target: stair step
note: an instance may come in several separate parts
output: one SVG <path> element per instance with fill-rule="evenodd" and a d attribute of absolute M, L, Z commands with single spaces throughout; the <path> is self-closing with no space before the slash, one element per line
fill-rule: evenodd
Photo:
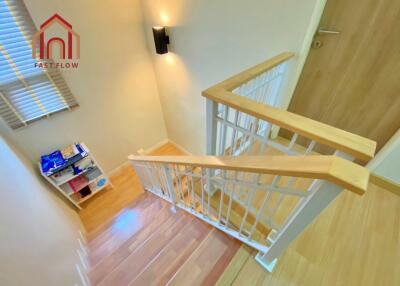
<path fill-rule="evenodd" d="M 147 241 L 133 252 L 106 276 L 104 280 L 99 283 L 99 285 L 127 285 L 138 276 L 145 267 L 156 257 L 169 241 L 187 225 L 191 223 L 192 218 L 180 212 L 173 216 L 177 218 L 175 222 L 174 219 L 172 225 L 166 223 L 162 225 L 158 229 Z"/>
<path fill-rule="evenodd" d="M 159 203 L 153 205 L 154 199 L 155 198 L 147 197 L 139 203 L 141 204 L 136 204 L 124 209 L 109 222 L 107 222 L 107 226 L 102 227 L 103 231 L 97 235 L 97 237 L 90 240 L 87 247 L 94 249 L 108 240 L 110 236 L 111 236 L 118 231 L 118 224 L 125 218 L 127 218 L 134 213 L 139 213 L 141 214 L 147 211 L 150 211 L 150 208 L 157 209 L 163 207 L 161 202 L 157 202 Z"/>
<path fill-rule="evenodd" d="M 253 249 L 248 246 L 243 244 L 232 259 L 231 261 L 222 274 L 215 285 L 218 286 L 232 285 L 238 273 L 242 268 L 244 266 L 248 259 L 252 259 L 252 258 L 257 252 Z"/>
<path fill-rule="evenodd" d="M 196 250 L 169 281 L 166 285 L 189 285 L 193 286 L 198 285 L 214 285 L 230 260 L 233 257 L 240 246 L 239 242 L 229 237 L 217 229 L 213 229 L 211 231 Z"/>
<path fill-rule="evenodd" d="M 142 271 L 138 277 L 129 284 L 130 286 L 134 285 L 139 286 L 145 285 L 148 286 L 165 285 L 173 276 L 196 249 L 211 230 L 211 227 L 197 219 L 194 219 L 191 223 L 179 232 L 173 239 L 161 252 L 159 256 Z"/>
<path fill-rule="evenodd" d="M 144 243 L 145 243 L 147 239 L 161 227 L 161 225 L 170 225 L 175 222 L 176 222 L 177 218 L 171 210 L 167 207 L 158 212 L 156 217 L 147 225 L 127 240 L 116 250 L 111 254 L 100 261 L 95 265 L 89 273 L 89 278 L 93 285 L 97 284 L 107 276 L 107 274 L 119 265 L 123 261 L 133 252 Z"/>
<path fill-rule="evenodd" d="M 131 209 L 136 208 L 138 205 L 143 206 L 145 202 L 150 200 L 150 197 L 148 193 L 144 193 L 139 196 L 131 203 L 125 208 L 120 211 L 116 214 L 110 219 L 97 228 L 87 233 L 86 238 L 87 239 L 89 243 L 91 243 L 96 240 L 98 240 L 100 236 L 110 228 L 111 228 L 115 221 L 117 217 L 121 216 L 122 215 Z"/>
<path fill-rule="evenodd" d="M 142 206 L 131 209 L 123 213 L 115 219 L 113 225 L 111 226 L 96 239 L 88 244 L 89 250 L 89 261 L 92 266 L 94 266 L 105 257 L 109 255 L 119 248 L 123 243 L 142 229 L 152 223 L 157 217 L 160 212 L 165 208 L 169 208 L 171 206 L 166 202 L 153 197 L 153 202 L 148 205 L 145 202 Z"/>

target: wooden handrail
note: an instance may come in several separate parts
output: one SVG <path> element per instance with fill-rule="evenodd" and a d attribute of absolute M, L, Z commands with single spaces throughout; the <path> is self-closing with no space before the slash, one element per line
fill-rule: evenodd
<path fill-rule="evenodd" d="M 213 88 L 220 88 L 226 90 L 232 91 L 233 90 L 244 83 L 256 77 L 264 72 L 273 68 L 286 61 L 287 61 L 295 56 L 295 54 L 290 52 L 285 52 L 276 56 L 246 70 L 227 79 L 213 86 Z"/>
<path fill-rule="evenodd" d="M 372 140 L 317 121 L 274 107 L 262 103 L 258 103 L 248 98 L 233 93 L 232 90 L 262 73 L 293 57 L 293 53 L 283 53 L 267 61 L 230 78 L 202 92 L 203 96 L 214 101 L 231 107 L 260 119 L 262 119 L 313 140 L 333 148 L 347 153 L 363 161 L 368 161 L 374 157 L 376 146 L 376 142 Z"/>
<path fill-rule="evenodd" d="M 349 190 L 361 195 L 366 191 L 369 179 L 369 170 L 366 168 L 349 161 L 336 156 L 235 156 L 140 156 L 129 155 L 129 160 L 136 162 L 160 163 L 212 168 L 249 172 L 287 176 L 300 177 L 316 179 L 323 179 L 329 181 Z"/>

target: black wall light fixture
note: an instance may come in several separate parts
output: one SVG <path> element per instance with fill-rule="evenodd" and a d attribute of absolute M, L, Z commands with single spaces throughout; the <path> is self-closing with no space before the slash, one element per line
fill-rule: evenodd
<path fill-rule="evenodd" d="M 152 27 L 155 44 L 155 46 L 157 54 L 163 54 L 168 53 L 168 46 L 166 46 L 170 43 L 169 38 L 166 34 L 166 32 L 165 27 L 158 26 L 160 27 Z"/>

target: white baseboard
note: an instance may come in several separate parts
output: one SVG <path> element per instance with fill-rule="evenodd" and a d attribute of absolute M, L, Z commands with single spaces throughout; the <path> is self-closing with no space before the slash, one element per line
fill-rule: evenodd
<path fill-rule="evenodd" d="M 159 148 L 168 143 L 169 141 L 169 139 L 167 138 L 165 139 L 164 139 L 150 147 L 146 149 L 145 148 L 144 155 L 147 155 Z"/>
<path fill-rule="evenodd" d="M 168 143 L 172 144 L 173 145 L 178 149 L 184 153 L 188 155 L 193 155 L 183 147 L 177 143 L 170 139 L 166 138 L 167 139 L 164 139 L 150 147 L 144 150 L 143 155 L 147 155 L 151 153 L 164 145 Z"/>
<path fill-rule="evenodd" d="M 172 144 L 178 149 L 187 155 L 193 155 L 183 147 L 177 143 L 167 138 L 166 138 L 157 143 L 150 147 L 144 150 L 143 155 L 147 155 L 151 153 L 157 149 L 168 143 Z M 120 165 L 107 173 L 108 177 L 111 177 L 125 168 L 131 164 L 129 161 L 126 161 Z"/>
<path fill-rule="evenodd" d="M 192 153 L 187 150 L 183 147 L 177 143 L 173 141 L 170 139 L 168 139 L 168 142 L 172 144 L 176 147 L 181 151 L 187 155 L 192 155 Z"/>
<path fill-rule="evenodd" d="M 120 165 L 107 173 L 108 177 L 111 177 L 122 170 L 123 169 L 130 165 L 130 162 L 128 161 L 126 161 Z"/>

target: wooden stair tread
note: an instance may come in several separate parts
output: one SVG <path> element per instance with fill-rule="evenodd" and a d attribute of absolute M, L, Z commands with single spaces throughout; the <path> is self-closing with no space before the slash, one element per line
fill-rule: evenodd
<path fill-rule="evenodd" d="M 93 241 L 99 240 L 102 235 L 108 230 L 113 227 L 114 224 L 116 219 L 120 216 L 132 209 L 140 207 L 142 209 L 143 209 L 151 203 L 151 197 L 147 194 L 149 193 L 144 193 L 140 195 L 134 201 L 120 211 L 110 219 L 95 229 L 86 234 L 86 240 L 87 238 L 89 244 L 93 244 Z"/>
<path fill-rule="evenodd" d="M 88 274 L 91 285 L 165 285 L 169 281 L 173 281 L 176 275 L 191 275 L 192 269 L 186 265 L 195 263 L 197 268 L 201 268 L 200 278 L 204 285 L 213 285 L 224 271 L 229 262 L 239 248 L 241 243 L 182 210 L 178 209 L 174 213 L 171 209 L 171 205 L 153 194 L 149 194 L 151 205 L 148 200 L 140 199 L 140 203 L 134 206 L 151 218 L 143 218 L 144 214 L 137 216 L 141 219 L 145 219 L 146 223 L 143 227 L 135 232 L 130 232 L 129 226 L 127 231 L 131 234 L 129 238 L 114 245 L 113 241 L 117 234 L 109 235 L 112 223 L 106 222 L 103 228 L 106 234 L 99 233 L 100 240 L 95 238 L 91 241 L 97 243 L 104 242 L 97 247 L 103 248 L 102 255 Z M 204 248 L 203 244 L 207 245 L 211 242 L 204 242 L 211 237 L 219 242 L 215 246 Z M 209 258 L 213 260 L 213 267 L 209 267 Z M 91 248 L 88 256 L 92 256 L 95 249 Z M 124 227 L 116 232 L 125 232 Z M 160 201 L 163 207 L 159 207 Z M 119 212 L 123 215 L 127 212 Z M 108 240 L 103 239 L 108 236 Z"/>
<path fill-rule="evenodd" d="M 121 220 L 125 220 L 130 216 L 135 213 L 139 213 L 144 214 L 144 212 L 150 212 L 150 210 L 154 211 L 162 208 L 162 205 L 159 203 L 152 205 L 148 202 L 145 202 L 150 199 L 146 199 L 140 207 L 136 206 L 124 209 L 119 213 L 115 217 L 111 222 L 107 223 L 107 227 L 103 227 L 103 231 L 96 237 L 91 239 L 88 243 L 88 247 L 91 249 L 96 249 L 100 245 L 104 244 L 104 242 L 108 241 L 114 235 L 119 231 L 116 227 L 120 222 Z M 127 225 L 127 227 L 136 227 L 133 221 L 132 224 Z M 128 223 L 128 221 L 125 222 Z"/>
<path fill-rule="evenodd" d="M 124 212 L 114 220 L 114 224 L 104 232 L 96 239 L 88 244 L 90 253 L 89 258 L 90 265 L 96 265 L 101 260 L 115 251 L 127 240 L 132 236 L 140 231 L 141 229 L 154 221 L 160 211 L 164 208 L 168 208 L 170 206 L 166 201 L 158 200 L 149 205 L 146 203 L 140 207 L 127 210 L 129 211 Z"/>
<path fill-rule="evenodd" d="M 123 261 L 133 252 L 139 247 L 155 232 L 163 225 L 170 225 L 175 222 L 176 222 L 177 218 L 171 211 L 169 208 L 165 208 L 157 213 L 156 219 L 153 219 L 153 223 L 150 223 L 144 227 L 137 233 L 132 236 L 126 241 L 116 250 L 111 254 L 106 257 L 93 266 L 89 273 L 89 277 L 93 285 L 95 285 L 102 280 L 103 280 L 110 270 L 115 268 Z"/>
<path fill-rule="evenodd" d="M 212 229 L 212 231 L 208 234 L 206 238 L 190 257 L 182 266 L 173 278 L 169 281 L 167 285 L 189 285 L 193 286 L 198 285 L 214 285 L 224 270 L 227 263 L 233 257 L 240 245 L 238 241 L 229 237 L 217 229 Z"/>
<path fill-rule="evenodd" d="M 228 265 L 223 273 L 219 278 L 216 284 L 214 285 L 219 286 L 232 285 L 238 273 L 242 268 L 245 264 L 247 260 L 252 258 L 256 253 L 257 252 L 248 246 L 243 244 L 236 253 L 229 264 Z"/>
<path fill-rule="evenodd" d="M 127 285 L 138 276 L 141 272 L 152 260 L 157 258 L 157 256 L 167 243 L 191 221 L 191 218 L 183 215 L 179 215 L 179 218 L 170 225 L 166 224 L 162 225 L 146 242 L 145 244 L 138 248 L 133 252 L 106 276 L 104 280 L 99 283 L 99 285 Z"/>
<path fill-rule="evenodd" d="M 205 237 L 211 231 L 211 227 L 205 224 L 198 219 L 194 219 L 191 224 L 190 224 L 177 234 L 167 246 L 163 249 L 161 254 L 158 258 L 145 268 L 143 272 L 132 281 L 129 285 L 135 285 L 140 286 L 144 285 L 148 286 L 153 285 L 164 285 L 172 278 L 182 265 L 192 254 L 197 248 Z"/>

